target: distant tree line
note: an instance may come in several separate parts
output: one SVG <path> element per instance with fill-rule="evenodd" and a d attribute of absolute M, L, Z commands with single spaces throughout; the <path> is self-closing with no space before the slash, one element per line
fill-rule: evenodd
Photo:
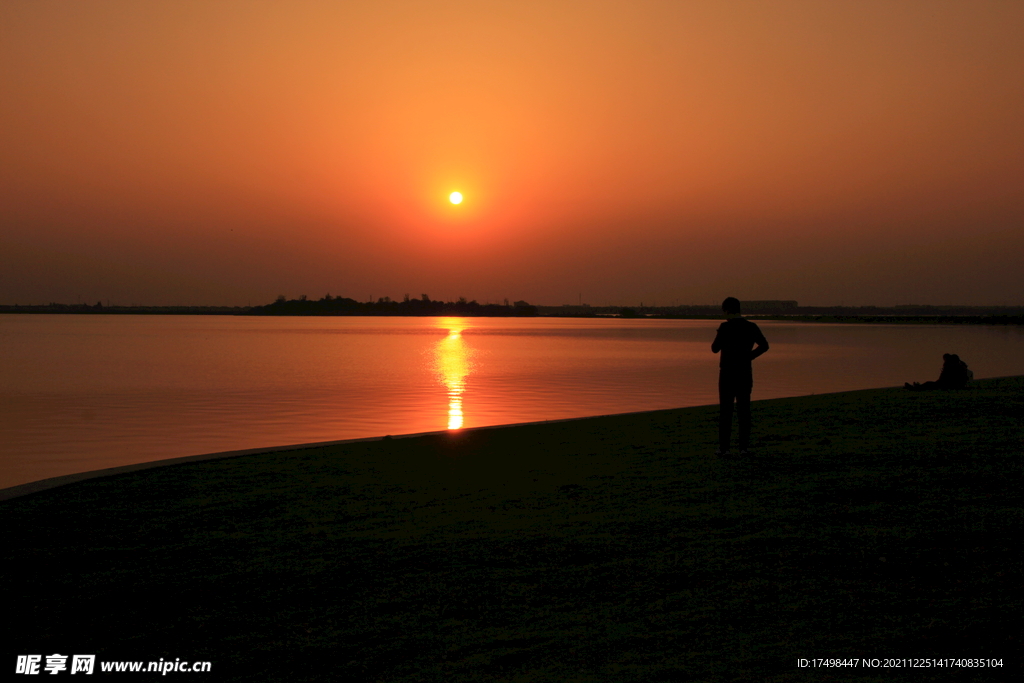
<path fill-rule="evenodd" d="M 961 324 L 1022 324 L 1024 320 L 1024 306 L 972 306 L 900 305 L 889 307 L 865 306 L 860 307 L 842 306 L 820 307 L 799 306 L 796 301 L 741 301 L 742 314 L 753 318 L 821 322 L 859 322 Z M 719 304 L 668 306 L 593 306 L 582 305 L 538 306 L 540 316 L 577 317 L 589 317 L 719 319 L 723 315 Z"/>
<path fill-rule="evenodd" d="M 0 305 L 0 313 L 51 314 L 118 314 L 147 315 L 151 314 L 162 315 L 236 315 L 246 311 L 246 307 L 228 306 L 160 306 L 138 305 L 106 305 L 98 301 L 94 306 L 86 303 L 64 304 L 52 302 L 45 305 Z"/>
<path fill-rule="evenodd" d="M 456 301 L 433 301 L 425 294 L 413 300 L 408 295 L 400 302 L 383 296 L 376 301 L 362 302 L 329 294 L 318 300 L 310 300 L 305 296 L 291 301 L 280 295 L 273 304 L 253 307 L 229 306 L 166 306 L 93 304 L 84 303 L 66 304 L 52 302 L 45 305 L 0 305 L 0 313 L 37 314 L 258 315 L 305 315 L 510 316 L 608 317 L 651 319 L 720 319 L 723 313 L 717 304 L 656 307 L 643 305 L 636 307 L 575 305 L 535 306 L 523 301 L 499 304 L 483 304 L 461 297 Z M 890 307 L 862 306 L 808 307 L 799 305 L 794 301 L 742 301 L 743 313 L 754 318 L 813 322 L 1024 325 L 1024 306 L 961 306 L 901 305 Z"/>
<path fill-rule="evenodd" d="M 468 316 L 538 316 L 538 308 L 524 301 L 516 301 L 510 304 L 506 298 L 503 304 L 484 304 L 461 297 L 456 301 L 431 300 L 426 293 L 417 298 L 412 298 L 407 294 L 402 301 L 393 300 L 386 296 L 374 301 L 360 302 L 350 298 L 327 295 L 318 300 L 309 299 L 304 295 L 296 299 L 287 299 L 282 294 L 271 304 L 251 308 L 249 312 L 254 315 L 342 315 L 365 316 L 381 315 L 402 316 L 441 316 L 445 315 Z"/>

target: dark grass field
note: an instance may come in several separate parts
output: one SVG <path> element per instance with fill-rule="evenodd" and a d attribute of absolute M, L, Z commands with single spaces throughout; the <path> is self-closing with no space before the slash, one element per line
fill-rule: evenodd
<path fill-rule="evenodd" d="M 279 681 L 582 681 L 1011 680 L 1021 673 L 1024 377 L 980 381 L 969 391 L 922 393 L 886 389 L 756 402 L 753 456 L 729 459 L 713 457 L 717 408 L 697 408 L 371 442 L 187 464 L 87 481 L 0 503 L 6 664 L 12 672 L 16 654 L 97 654 L 99 660 L 210 660 L 211 674 L 167 674 L 177 679 Z M 798 658 L 915 658 L 1001 658 L 1002 669 L 799 669 Z"/>

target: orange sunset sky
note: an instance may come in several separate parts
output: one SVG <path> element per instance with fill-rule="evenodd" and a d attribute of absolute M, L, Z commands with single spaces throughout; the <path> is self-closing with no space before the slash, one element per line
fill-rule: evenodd
<path fill-rule="evenodd" d="M 1024 304 L 1024 3 L 1015 1 L 602 2 L 518 1 L 356 2 L 0 1 L 0 303 L 269 304 L 277 295 L 416 296 L 557 304 L 714 303 L 731 294 L 744 299 L 795 299 L 806 305 Z M 447 201 L 452 190 L 466 197 L 458 207 Z"/>

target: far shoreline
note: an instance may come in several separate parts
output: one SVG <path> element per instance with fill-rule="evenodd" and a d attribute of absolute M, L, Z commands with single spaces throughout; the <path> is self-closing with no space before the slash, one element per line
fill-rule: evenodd
<path fill-rule="evenodd" d="M 551 318 L 606 320 L 724 320 L 721 312 L 677 313 L 651 308 L 596 307 L 590 311 L 562 310 L 569 307 L 535 306 L 537 313 L 485 313 L 450 311 L 434 313 L 359 312 L 355 313 L 302 312 L 274 313 L 253 310 L 257 307 L 177 306 L 117 306 L 95 307 L 84 304 L 76 305 L 0 305 L 0 315 L 97 315 L 273 317 L 328 318 L 436 318 L 445 317 L 523 319 Z M 831 324 L 940 325 L 979 325 L 1002 326 L 1024 325 L 1024 307 L 1005 307 L 1005 311 L 995 311 L 990 307 L 977 307 L 986 312 L 978 312 L 962 309 L 958 312 L 929 313 L 921 312 L 908 313 L 891 309 L 868 308 L 872 312 L 860 312 L 856 309 L 808 307 L 804 310 L 785 312 L 744 312 L 743 317 L 758 321 Z"/>

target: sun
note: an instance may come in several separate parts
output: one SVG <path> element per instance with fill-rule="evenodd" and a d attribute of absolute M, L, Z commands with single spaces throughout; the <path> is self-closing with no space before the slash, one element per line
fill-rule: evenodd
<path fill-rule="evenodd" d="M 463 202 L 463 196 L 460 192 L 452 192 L 449 196 L 449 201 L 453 204 L 457 205 Z"/>

